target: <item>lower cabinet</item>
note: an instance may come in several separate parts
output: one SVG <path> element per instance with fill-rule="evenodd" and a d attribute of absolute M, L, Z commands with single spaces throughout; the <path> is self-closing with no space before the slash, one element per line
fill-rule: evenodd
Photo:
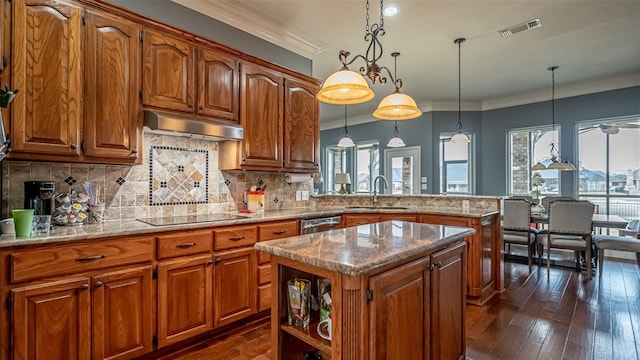
<path fill-rule="evenodd" d="M 213 307 L 212 303 L 213 287 L 213 262 L 211 253 L 174 260 L 169 260 L 158 263 L 158 346 L 160 347 L 184 340 L 212 329 L 213 323 Z"/>
<path fill-rule="evenodd" d="M 223 326 L 257 313 L 256 301 L 257 297 L 256 276 L 256 253 L 253 247 L 246 247 L 233 250 L 214 254 L 215 259 L 214 274 L 214 327 Z"/>
<path fill-rule="evenodd" d="M 372 277 L 369 281 L 369 287 L 373 292 L 372 305 L 369 314 L 369 359 L 465 359 L 465 353 L 465 282 L 465 244 L 462 243 Z M 457 286 L 445 286 L 448 284 L 460 284 Z"/>
<path fill-rule="evenodd" d="M 142 266 L 109 272 L 102 272 L 91 277 L 81 277 L 12 289 L 13 315 L 13 359 L 127 359 L 142 355 L 152 351 L 153 319 L 151 266 Z"/>

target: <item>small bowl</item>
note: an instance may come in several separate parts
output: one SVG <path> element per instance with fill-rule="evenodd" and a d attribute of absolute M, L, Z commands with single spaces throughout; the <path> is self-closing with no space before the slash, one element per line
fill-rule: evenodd
<path fill-rule="evenodd" d="M 8 219 L 1 220 L 0 223 L 0 231 L 4 234 L 15 234 L 15 229 L 14 225 L 13 218 L 6 218 Z"/>

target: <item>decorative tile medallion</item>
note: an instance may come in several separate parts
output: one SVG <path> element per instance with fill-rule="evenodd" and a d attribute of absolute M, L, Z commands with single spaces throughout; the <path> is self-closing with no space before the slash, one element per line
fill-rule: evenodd
<path fill-rule="evenodd" d="M 209 154 L 208 150 L 182 148 L 162 146 L 151 146 L 149 161 L 149 205 L 169 205 L 202 204 L 208 203 L 208 164 Z"/>

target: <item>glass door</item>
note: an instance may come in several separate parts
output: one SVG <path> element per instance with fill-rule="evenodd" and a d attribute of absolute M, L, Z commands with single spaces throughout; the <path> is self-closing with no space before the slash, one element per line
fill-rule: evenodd
<path fill-rule="evenodd" d="M 416 194 L 420 193 L 420 166 L 421 162 L 420 157 L 421 150 L 420 146 L 415 146 L 398 149 L 385 149 L 385 164 L 384 162 L 385 176 L 389 182 L 390 190 L 386 193 L 397 194 Z"/>

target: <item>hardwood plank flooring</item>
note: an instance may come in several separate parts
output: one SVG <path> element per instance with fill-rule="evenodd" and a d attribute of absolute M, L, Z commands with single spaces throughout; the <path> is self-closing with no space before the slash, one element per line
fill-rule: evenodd
<path fill-rule="evenodd" d="M 535 264 L 530 274 L 526 264 L 505 262 L 505 291 L 482 307 L 467 306 L 467 358 L 471 360 L 498 359 L 580 359 L 640 359 L 640 272 L 636 263 L 616 261 L 606 259 L 602 278 L 595 272 L 593 280 L 587 280 L 585 275 L 568 268 L 539 268 Z M 191 360 L 209 360 L 224 359 L 259 360 L 270 359 L 270 340 L 269 323 L 265 323 L 197 346 L 184 352 L 168 357 L 168 359 Z"/>

